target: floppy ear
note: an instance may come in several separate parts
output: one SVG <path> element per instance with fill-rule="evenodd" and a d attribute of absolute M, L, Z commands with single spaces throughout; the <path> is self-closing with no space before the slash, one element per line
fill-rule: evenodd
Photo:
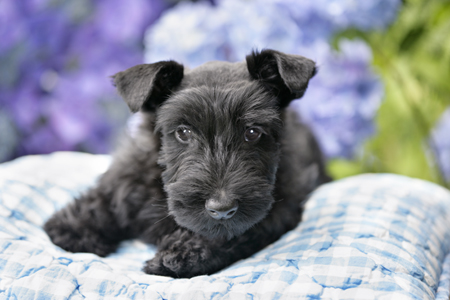
<path fill-rule="evenodd" d="M 140 109 L 144 111 L 155 111 L 158 106 L 167 99 L 173 88 L 179 85 L 183 77 L 183 73 L 184 67 L 180 64 L 174 61 L 163 61 L 151 64 L 143 64 L 132 67 L 124 71 L 118 73 L 112 76 L 113 80 L 113 84 L 117 87 L 118 92 L 123 98 L 132 112 L 136 112 Z"/>
<path fill-rule="evenodd" d="M 247 65 L 248 70 L 253 79 L 258 80 L 268 89 L 276 95 L 280 100 L 279 107 L 286 107 L 294 99 L 302 97 L 308 85 L 309 80 L 316 74 L 317 70 L 314 61 L 299 55 L 289 55 L 273 50 L 266 49 L 260 52 L 254 51 L 246 57 Z"/>

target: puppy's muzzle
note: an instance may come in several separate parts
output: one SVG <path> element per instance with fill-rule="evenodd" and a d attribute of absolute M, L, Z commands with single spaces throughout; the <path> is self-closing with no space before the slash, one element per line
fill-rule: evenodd
<path fill-rule="evenodd" d="M 238 204 L 235 200 L 229 201 L 219 201 L 213 198 L 210 199 L 205 202 L 205 207 L 208 214 L 213 218 L 217 220 L 228 219 L 229 219 L 234 216 L 238 209 Z"/>

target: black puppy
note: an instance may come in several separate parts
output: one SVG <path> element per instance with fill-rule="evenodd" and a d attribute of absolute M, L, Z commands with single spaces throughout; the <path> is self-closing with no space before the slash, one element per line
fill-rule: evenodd
<path fill-rule="evenodd" d="M 143 117 L 137 136 L 128 139 L 117 152 L 109 169 L 99 180 L 98 184 L 74 202 L 51 217 L 45 225 L 45 229 L 54 243 L 71 252 L 91 252 L 103 256 L 113 252 L 121 240 L 135 238 L 158 245 L 159 252 L 143 266 L 146 273 L 178 277 L 187 277 L 213 273 L 240 259 L 248 257 L 276 240 L 300 221 L 301 205 L 312 190 L 320 184 L 327 181 L 320 150 L 309 129 L 297 121 L 297 115 L 287 109 L 289 102 L 302 96 L 316 70 L 314 62 L 302 56 L 290 55 L 271 50 L 266 50 L 248 55 L 245 63 L 210 62 L 191 70 L 186 70 L 174 60 L 136 66 L 112 76 L 120 94 L 133 112 L 140 111 Z"/>

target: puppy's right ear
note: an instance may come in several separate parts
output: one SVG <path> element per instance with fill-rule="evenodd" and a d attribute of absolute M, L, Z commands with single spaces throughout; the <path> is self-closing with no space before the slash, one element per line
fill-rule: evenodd
<path fill-rule="evenodd" d="M 279 106 L 282 108 L 288 106 L 292 100 L 302 97 L 308 86 L 309 80 L 316 74 L 317 70 L 315 62 L 305 57 L 297 55 L 291 55 L 273 50 L 267 49 L 260 52 L 256 51 L 246 57 L 248 71 L 253 79 L 257 80 L 262 83 L 265 87 L 279 98 Z"/>
<path fill-rule="evenodd" d="M 136 112 L 140 110 L 147 111 L 155 111 L 160 104 L 165 101 L 175 87 L 179 85 L 183 77 L 184 66 L 174 61 L 163 61 L 151 64 L 143 64 L 132 67 L 124 71 L 118 73 L 112 76 L 114 86 L 116 86 L 119 93 L 128 105 L 132 112 Z"/>

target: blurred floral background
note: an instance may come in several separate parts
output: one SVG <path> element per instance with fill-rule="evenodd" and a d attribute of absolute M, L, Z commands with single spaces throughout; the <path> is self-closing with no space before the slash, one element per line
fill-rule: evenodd
<path fill-rule="evenodd" d="M 191 68 L 210 60 L 242 61 L 253 49 L 270 48 L 311 58 L 319 65 L 319 73 L 312 80 L 305 96 L 290 105 L 312 127 L 326 156 L 330 172 L 336 179 L 364 172 L 391 172 L 429 180 L 450 187 L 450 2 L 446 0 L 235 0 L 186 1 L 166 0 L 2 0 L 0 4 L 0 163 L 23 155 L 65 150 L 106 153 L 111 151 L 117 137 L 126 125 L 131 115 L 111 84 L 109 76 L 136 64 L 169 59 L 174 59 Z"/>

